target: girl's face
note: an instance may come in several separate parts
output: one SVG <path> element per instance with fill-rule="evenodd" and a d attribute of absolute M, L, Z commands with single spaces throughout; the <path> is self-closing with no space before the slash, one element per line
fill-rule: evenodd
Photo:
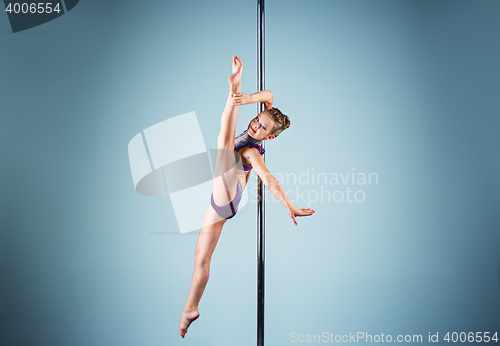
<path fill-rule="evenodd" d="M 269 140 L 274 138 L 276 136 L 270 134 L 274 126 L 274 122 L 267 111 L 263 111 L 254 118 L 250 123 L 248 127 L 247 132 L 251 137 L 259 141 L 262 140 Z"/>

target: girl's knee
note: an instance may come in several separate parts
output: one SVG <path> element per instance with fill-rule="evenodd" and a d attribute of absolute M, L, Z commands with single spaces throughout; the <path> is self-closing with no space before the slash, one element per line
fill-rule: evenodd
<path fill-rule="evenodd" d="M 196 252 L 195 257 L 195 266 L 202 268 L 210 267 L 211 258 L 212 257 L 207 254 L 202 252 Z"/>

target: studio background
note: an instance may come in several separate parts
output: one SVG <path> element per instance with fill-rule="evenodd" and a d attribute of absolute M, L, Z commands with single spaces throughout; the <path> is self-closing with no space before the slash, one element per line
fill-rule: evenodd
<path fill-rule="evenodd" d="M 297 205 L 317 209 L 313 217 L 300 219 L 296 228 L 281 205 L 269 201 L 266 216 L 266 345 L 287 345 L 292 331 L 301 334 L 365 332 L 375 334 L 420 334 L 453 332 L 500 331 L 500 207 L 499 120 L 500 2 L 492 0 L 314 1 L 267 0 L 266 5 L 266 87 L 275 93 L 275 105 L 291 118 L 291 127 L 265 147 L 269 171 L 282 175 L 308 172 L 341 173 L 377 173 L 377 184 L 350 187 L 366 194 L 363 203 L 316 201 Z M 6 14 L 0 14 L 1 203 L 0 268 L 1 345 L 255 345 L 256 333 L 256 215 L 252 200 L 224 229 L 212 261 L 211 276 L 200 305 L 200 316 L 182 341 L 178 333 L 180 315 L 187 298 L 192 272 L 197 234 L 174 235 L 178 228 L 169 197 L 143 197 L 134 190 L 127 153 L 128 141 L 141 130 L 173 116 L 196 110 L 207 148 L 215 146 L 233 53 L 244 59 L 243 92 L 256 92 L 256 1 L 231 1 L 147 2 L 82 0 L 70 13 L 38 27 L 12 34 Z M 257 111 L 254 105 L 241 107 L 238 130 L 242 130 Z M 300 191 L 320 191 L 320 185 L 300 184 Z M 331 192 L 348 186 L 325 186 Z M 295 190 L 295 184 L 284 184 L 285 190 Z"/>

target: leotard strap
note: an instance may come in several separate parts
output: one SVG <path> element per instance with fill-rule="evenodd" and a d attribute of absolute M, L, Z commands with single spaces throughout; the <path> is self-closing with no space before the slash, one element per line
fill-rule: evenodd
<path fill-rule="evenodd" d="M 235 138 L 235 143 L 234 150 L 237 152 L 241 149 L 245 147 L 254 148 L 258 150 L 261 155 L 265 154 L 265 149 L 261 146 L 262 142 L 263 141 L 258 141 L 248 135 L 247 130 L 245 130 L 245 131 Z M 244 166 L 243 164 L 244 171 L 249 171 L 253 168 L 252 167 Z"/>

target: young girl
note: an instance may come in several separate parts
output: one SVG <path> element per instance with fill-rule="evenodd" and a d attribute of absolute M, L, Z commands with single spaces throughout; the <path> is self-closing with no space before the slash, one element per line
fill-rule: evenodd
<path fill-rule="evenodd" d="M 242 193 L 246 186 L 252 169 L 256 172 L 266 186 L 287 209 L 292 221 L 297 225 L 296 216 L 311 216 L 315 211 L 311 209 L 301 209 L 295 206 L 284 193 L 278 181 L 270 173 L 266 167 L 262 155 L 265 151 L 261 146 L 262 141 L 274 139 L 290 124 L 288 117 L 280 112 L 277 108 L 272 108 L 273 94 L 266 90 L 251 95 L 240 93 L 243 62 L 237 57 L 233 55 L 232 64 L 232 74 L 228 79 L 230 87 L 229 94 L 221 119 L 221 126 L 218 138 L 218 146 L 211 204 L 206 213 L 202 224 L 196 248 L 194 271 L 188 299 L 181 317 L 179 331 L 181 336 L 184 337 L 190 324 L 199 317 L 198 306 L 208 280 L 211 257 L 219 238 L 222 229 L 225 222 L 236 214 Z M 239 105 L 246 104 L 260 102 L 265 103 L 265 110 L 256 116 L 241 135 L 235 138 L 235 132 Z"/>

